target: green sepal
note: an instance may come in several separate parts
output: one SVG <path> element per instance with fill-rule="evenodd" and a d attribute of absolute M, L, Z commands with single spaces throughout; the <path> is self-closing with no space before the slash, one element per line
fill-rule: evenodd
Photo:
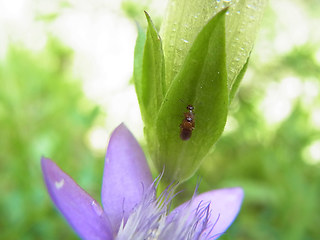
<path fill-rule="evenodd" d="M 159 171 L 164 170 L 164 179 L 169 182 L 176 181 L 183 181 L 190 177 L 197 169 L 202 160 L 213 146 L 220 136 L 224 128 L 226 121 L 228 106 L 228 94 L 225 45 L 225 15 L 227 8 L 220 12 L 207 23 L 197 36 L 188 53 L 180 72 L 177 74 L 169 88 L 159 112 L 156 124 L 156 136 L 158 140 L 158 146 L 152 150 L 153 158 Z M 180 125 L 184 117 L 184 113 L 188 104 L 194 105 L 195 111 L 195 127 L 189 140 L 183 141 L 180 137 Z"/>
<path fill-rule="evenodd" d="M 247 59 L 247 61 L 244 65 L 240 72 L 236 78 L 231 88 L 229 95 L 229 104 L 231 103 L 235 95 L 242 80 L 244 76 L 247 69 L 250 57 L 250 55 Z"/>
<path fill-rule="evenodd" d="M 147 128 L 155 123 L 156 116 L 159 110 L 165 94 L 164 73 L 164 58 L 161 40 L 154 26 L 150 17 L 146 11 L 145 13 L 148 24 L 143 51 L 141 49 L 143 38 L 143 33 L 138 33 L 137 43 L 136 44 L 134 73 L 136 89 L 143 119 Z"/>
<path fill-rule="evenodd" d="M 138 34 L 134 51 L 134 63 L 133 78 L 136 91 L 141 111 L 143 114 L 145 111 L 144 107 L 143 109 L 142 98 L 142 93 L 143 89 L 142 84 L 143 64 L 143 58 L 144 48 L 146 40 L 146 35 L 144 31 L 139 24 L 137 24 Z"/>

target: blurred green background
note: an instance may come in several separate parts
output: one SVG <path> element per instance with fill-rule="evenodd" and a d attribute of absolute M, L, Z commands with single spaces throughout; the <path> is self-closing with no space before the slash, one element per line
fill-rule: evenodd
<path fill-rule="evenodd" d="M 123 120 L 144 145 L 141 122 L 133 88 L 129 81 L 132 70 L 133 49 L 136 33 L 133 18 L 142 19 L 141 9 L 148 9 L 159 26 L 165 5 L 162 1 L 159 8 L 156 1 L 94 1 L 90 3 L 67 1 L 42 1 L 29 0 L 24 2 L 1 3 L 0 32 L 0 157 L 0 239 L 79 239 L 54 207 L 44 187 L 40 167 L 40 156 L 50 157 L 67 172 L 85 189 L 97 199 L 99 199 L 105 149 L 110 131 Z M 313 240 L 320 239 L 320 81 L 320 34 L 318 30 L 320 23 L 320 1 L 285 0 L 269 2 L 246 75 L 231 106 L 227 126 L 213 153 L 207 158 L 195 176 L 180 187 L 186 190 L 177 197 L 177 202 L 190 198 L 200 175 L 201 179 L 200 192 L 222 187 L 242 186 L 245 191 L 245 199 L 239 216 L 233 225 L 220 239 L 266 240 L 281 239 L 296 240 L 300 239 Z M 114 28 L 107 24 L 112 16 Z"/>

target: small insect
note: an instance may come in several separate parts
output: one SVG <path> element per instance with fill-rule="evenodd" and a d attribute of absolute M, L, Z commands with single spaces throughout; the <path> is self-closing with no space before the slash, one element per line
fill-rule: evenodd
<path fill-rule="evenodd" d="M 195 127 L 194 114 L 194 108 L 192 105 L 188 105 L 187 108 L 187 110 L 189 111 L 184 113 L 184 118 L 181 124 L 180 125 L 181 130 L 180 134 L 180 138 L 185 141 L 186 140 L 187 140 L 190 138 Z"/>

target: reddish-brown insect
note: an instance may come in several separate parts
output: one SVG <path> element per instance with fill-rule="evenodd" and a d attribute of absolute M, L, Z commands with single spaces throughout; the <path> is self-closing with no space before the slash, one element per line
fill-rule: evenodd
<path fill-rule="evenodd" d="M 185 112 L 184 114 L 184 118 L 181 124 L 180 125 L 181 130 L 180 134 L 180 138 L 183 140 L 187 140 L 190 138 L 195 127 L 194 114 L 194 108 L 192 105 L 188 105 L 187 108 L 188 112 Z"/>

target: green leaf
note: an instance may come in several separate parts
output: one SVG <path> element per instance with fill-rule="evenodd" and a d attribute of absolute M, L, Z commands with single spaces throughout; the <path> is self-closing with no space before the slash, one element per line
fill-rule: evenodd
<path fill-rule="evenodd" d="M 201 161 L 213 146 L 221 134 L 224 128 L 226 120 L 228 105 L 228 95 L 226 65 L 225 42 L 225 14 L 228 9 L 224 9 L 207 23 L 196 38 L 187 55 L 181 70 L 176 76 L 171 85 L 166 95 L 158 116 L 156 127 L 156 136 L 159 142 L 159 147 L 153 149 L 154 159 L 159 171 L 165 170 L 164 178 L 168 181 L 172 181 L 177 180 L 181 181 L 185 180 L 195 172 Z M 188 104 L 194 105 L 195 111 L 195 127 L 189 140 L 183 141 L 180 137 L 180 125 L 184 117 L 184 113 Z"/>

